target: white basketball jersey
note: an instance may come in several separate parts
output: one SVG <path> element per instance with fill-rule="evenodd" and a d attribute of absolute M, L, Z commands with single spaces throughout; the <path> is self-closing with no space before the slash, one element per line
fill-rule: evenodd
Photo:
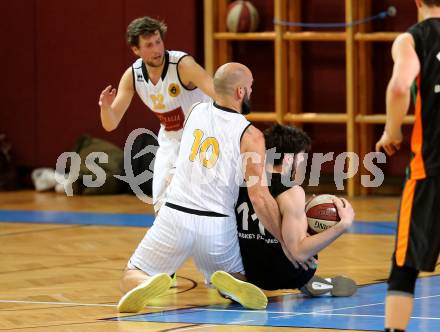
<path fill-rule="evenodd" d="M 182 129 L 186 117 L 192 105 L 198 102 L 205 102 L 211 99 L 198 88 L 190 90 L 184 87 L 180 80 L 179 74 L 177 68 L 179 61 L 187 55 L 186 53 L 177 51 L 165 51 L 165 60 L 162 76 L 155 86 L 149 78 L 145 64 L 141 58 L 134 62 L 132 66 L 134 85 L 137 92 L 142 100 L 155 114 L 158 118 L 161 124 L 161 128 L 169 132 L 175 132 Z"/>
<path fill-rule="evenodd" d="M 200 211 L 214 212 L 230 216 L 234 216 L 234 207 L 238 197 L 239 187 L 243 181 L 242 162 L 240 152 L 240 143 L 243 133 L 250 123 L 243 115 L 227 108 L 221 107 L 213 103 L 202 103 L 195 106 L 187 120 L 184 128 L 174 176 L 170 185 L 167 202 L 187 208 Z"/>

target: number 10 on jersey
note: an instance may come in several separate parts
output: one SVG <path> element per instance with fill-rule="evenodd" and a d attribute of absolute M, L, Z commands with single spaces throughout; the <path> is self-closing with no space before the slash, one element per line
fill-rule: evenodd
<path fill-rule="evenodd" d="M 204 136 L 204 132 L 199 129 L 195 129 L 193 133 L 194 141 L 191 149 L 191 153 L 189 157 L 190 161 L 194 162 L 198 154 L 200 162 L 204 167 L 208 168 L 212 168 L 216 163 L 218 159 L 219 155 L 219 144 L 216 138 L 212 137 L 208 137 L 202 141 Z M 212 150 L 209 158 L 207 158 L 207 154 L 208 150 Z"/>

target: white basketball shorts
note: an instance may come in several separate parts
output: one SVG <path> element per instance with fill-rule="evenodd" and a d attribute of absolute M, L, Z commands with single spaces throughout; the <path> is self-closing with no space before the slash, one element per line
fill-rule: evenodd
<path fill-rule="evenodd" d="M 159 148 L 156 153 L 154 168 L 152 194 L 153 192 L 153 204 L 155 212 L 157 212 L 165 202 L 167 189 L 174 173 L 175 164 L 178 154 L 180 145 L 181 131 L 177 132 L 166 132 L 161 128 L 158 137 Z"/>
<path fill-rule="evenodd" d="M 197 267 L 204 275 L 205 281 L 209 282 L 211 274 L 218 270 L 222 270 L 231 273 L 244 273 L 239 247 L 235 217 L 213 217 L 201 216 L 179 211 L 164 205 L 161 209 L 152 226 L 141 241 L 128 263 L 128 269 L 139 269 L 150 275 L 161 273 L 174 274 L 189 257 L 193 256 Z"/>

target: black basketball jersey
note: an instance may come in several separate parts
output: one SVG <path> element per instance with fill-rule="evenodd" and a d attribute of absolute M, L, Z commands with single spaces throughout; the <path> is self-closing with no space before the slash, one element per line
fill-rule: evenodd
<path fill-rule="evenodd" d="M 417 94 L 416 93 L 415 121 L 411 141 L 412 158 L 409 167 L 411 179 L 422 179 L 428 176 L 432 176 L 440 174 L 440 18 L 432 18 L 423 21 L 411 27 L 408 31 L 413 37 L 415 44 L 415 49 L 421 65 L 420 73 L 416 80 Z"/>
<path fill-rule="evenodd" d="M 278 240 L 274 238 L 272 234 L 266 230 L 262 224 L 258 219 L 249 198 L 246 187 L 241 187 L 235 211 L 236 211 L 237 227 L 241 254 L 244 268 L 247 280 L 257 286 L 267 290 L 284 289 L 294 289 L 299 288 L 306 284 L 315 273 L 314 269 L 305 270 L 301 268 L 296 269 L 286 256 Z M 276 197 L 291 188 L 283 185 L 281 179 L 281 174 L 273 173 L 269 189 L 272 195 Z"/>

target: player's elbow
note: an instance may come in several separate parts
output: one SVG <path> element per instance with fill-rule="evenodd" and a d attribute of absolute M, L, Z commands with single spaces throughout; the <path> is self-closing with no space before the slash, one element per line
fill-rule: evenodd
<path fill-rule="evenodd" d="M 298 253 L 296 256 L 296 257 L 298 261 L 299 262 L 304 263 L 310 259 L 312 257 L 310 257 L 304 253 Z"/>
<path fill-rule="evenodd" d="M 310 257 L 309 257 L 304 253 L 301 252 L 301 251 L 289 248 L 288 248 L 291 259 L 294 260 L 294 261 L 302 264 L 306 262 Z"/>
<path fill-rule="evenodd" d="M 103 127 L 105 131 L 108 132 L 112 131 L 116 129 L 116 127 L 111 126 L 103 124 L 102 125 L 102 129 Z"/>
<path fill-rule="evenodd" d="M 115 130 L 116 128 L 116 126 L 109 125 L 107 124 L 103 124 L 103 127 L 105 131 L 110 132 Z"/>
<path fill-rule="evenodd" d="M 388 89 L 389 94 L 394 97 L 401 97 L 407 95 L 410 91 L 411 87 L 411 83 L 403 81 L 404 80 L 393 79 L 390 83 Z"/>
<path fill-rule="evenodd" d="M 292 259 L 296 261 L 297 262 L 302 263 L 306 262 L 309 258 L 307 254 L 306 256 L 306 253 L 301 251 L 300 248 L 292 246 L 289 246 L 287 243 L 287 248 Z"/>
<path fill-rule="evenodd" d="M 109 120 L 102 117 L 101 120 L 102 127 L 103 127 L 105 131 L 109 132 L 114 131 L 117 127 L 118 125 Z"/>
<path fill-rule="evenodd" d="M 294 234 L 287 233 L 283 230 L 283 237 L 285 245 L 285 250 L 286 248 L 290 257 L 290 258 L 297 262 L 302 263 L 306 262 L 310 257 L 309 258 L 309 253 L 308 253 L 304 250 L 304 246 L 302 245 L 302 241 L 296 236 L 291 236 Z"/>

